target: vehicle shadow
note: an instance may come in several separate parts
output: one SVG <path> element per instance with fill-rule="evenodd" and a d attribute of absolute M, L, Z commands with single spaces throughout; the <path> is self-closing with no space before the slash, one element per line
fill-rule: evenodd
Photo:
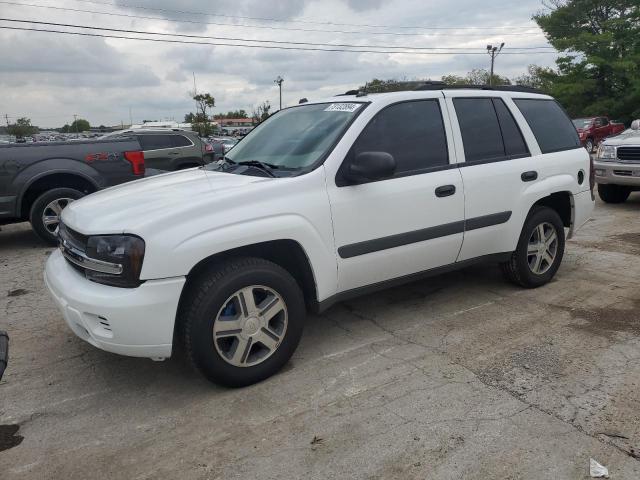
<path fill-rule="evenodd" d="M 0 253 L 4 250 L 11 249 L 14 251 L 20 251 L 38 248 L 39 249 L 51 248 L 39 239 L 32 230 L 30 225 L 27 221 L 23 223 L 7 225 L 0 227 Z"/>

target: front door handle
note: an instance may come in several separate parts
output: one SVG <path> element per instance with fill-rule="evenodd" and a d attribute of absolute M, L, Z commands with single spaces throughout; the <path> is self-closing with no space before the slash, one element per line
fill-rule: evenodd
<path fill-rule="evenodd" d="M 437 187 L 435 190 L 435 195 L 440 198 L 450 196 L 456 193 L 456 189 L 454 185 L 445 185 L 443 186 Z"/>
<path fill-rule="evenodd" d="M 536 180 L 538 177 L 538 173 L 535 171 L 526 171 L 521 174 L 521 179 L 523 182 L 527 182 Z"/>

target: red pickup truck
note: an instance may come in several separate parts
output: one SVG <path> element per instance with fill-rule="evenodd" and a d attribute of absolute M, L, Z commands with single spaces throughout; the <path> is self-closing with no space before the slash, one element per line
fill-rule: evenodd
<path fill-rule="evenodd" d="M 620 133 L 625 130 L 624 124 L 611 121 L 606 117 L 591 117 L 589 118 L 580 118 L 572 120 L 576 128 L 582 143 L 590 154 L 602 140 L 608 137 Z"/>

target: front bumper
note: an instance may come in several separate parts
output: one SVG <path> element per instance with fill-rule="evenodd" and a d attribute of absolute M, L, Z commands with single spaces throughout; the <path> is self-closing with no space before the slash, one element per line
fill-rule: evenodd
<path fill-rule="evenodd" d="M 607 184 L 624 185 L 640 187 L 640 163 L 626 163 L 594 160 L 594 165 L 596 182 L 600 184 Z"/>
<path fill-rule="evenodd" d="M 78 272 L 65 260 L 60 251 L 56 250 L 50 256 L 46 264 L 44 276 L 45 282 L 54 300 L 71 330 L 79 337 L 98 348 L 110 352 L 123 355 L 158 359 L 171 356 L 174 327 L 178 303 L 185 280 L 185 276 L 159 280 L 150 280 L 133 289 L 113 287 L 89 281 Z"/>

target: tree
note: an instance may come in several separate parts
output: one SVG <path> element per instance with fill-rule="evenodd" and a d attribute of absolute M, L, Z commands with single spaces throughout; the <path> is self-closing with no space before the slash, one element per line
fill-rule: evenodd
<path fill-rule="evenodd" d="M 24 117 L 22 117 L 17 119 L 15 123 L 11 124 L 7 127 L 7 131 L 10 135 L 14 135 L 16 138 L 20 138 L 31 135 L 38 132 L 40 130 L 36 127 L 31 125 L 31 119 Z"/>
<path fill-rule="evenodd" d="M 270 115 L 271 106 L 269 101 L 265 101 L 253 109 L 252 118 L 255 123 L 259 123 L 267 119 Z"/>
<path fill-rule="evenodd" d="M 192 128 L 195 127 L 201 136 L 207 136 L 213 133 L 213 129 L 210 123 L 210 119 L 207 112 L 215 106 L 215 98 L 208 93 L 203 93 L 195 94 L 194 91 L 193 99 L 196 103 L 196 112 L 195 117 L 191 117 L 195 122 L 192 121 Z"/>
<path fill-rule="evenodd" d="M 381 93 L 413 89 L 429 80 L 407 80 L 406 78 L 399 80 L 395 79 L 382 80 L 375 78 L 360 87 L 357 90 L 369 93 Z"/>
<path fill-rule="evenodd" d="M 527 73 L 515 78 L 514 81 L 516 85 L 525 86 L 535 88 L 540 90 L 551 95 L 553 84 L 558 74 L 551 69 L 546 67 L 542 67 L 535 65 L 528 65 Z"/>
<path fill-rule="evenodd" d="M 62 133 L 77 133 L 90 130 L 90 125 L 88 121 L 83 119 L 78 119 L 73 121 L 71 125 L 67 124 L 64 125 L 61 130 Z"/>
<path fill-rule="evenodd" d="M 550 91 L 572 115 L 607 115 L 627 121 L 640 116 L 640 11 L 637 0 L 546 0 L 547 11 L 538 14 L 533 17 L 544 32 L 550 44 L 563 53 L 557 60 L 557 72 Z"/>
<path fill-rule="evenodd" d="M 448 85 L 489 85 L 490 72 L 485 69 L 472 69 L 465 77 L 454 75 L 447 75 L 442 77 L 441 80 Z M 511 81 L 506 77 L 502 77 L 494 73 L 492 85 L 510 85 Z"/>

